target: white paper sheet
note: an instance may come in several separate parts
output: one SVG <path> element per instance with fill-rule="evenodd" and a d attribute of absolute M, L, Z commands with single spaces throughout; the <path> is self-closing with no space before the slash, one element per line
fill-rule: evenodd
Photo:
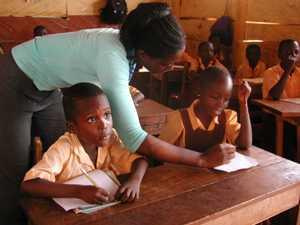
<path fill-rule="evenodd" d="M 246 156 L 237 152 L 236 151 L 235 156 L 229 163 L 219 166 L 215 167 L 214 169 L 227 172 L 232 172 L 243 169 L 247 169 L 258 165 L 258 163 L 255 159 L 248 156 Z"/>
<path fill-rule="evenodd" d="M 91 178 L 96 182 L 97 186 L 98 186 L 104 189 L 110 193 L 110 195 L 115 196 L 116 193 L 119 187 L 106 173 L 100 170 L 95 170 L 88 173 Z M 99 205 L 90 204 L 80 199 L 74 198 L 53 198 L 54 201 L 67 211 L 71 209 L 90 207 L 95 206 L 99 206 Z M 77 177 L 66 182 L 64 183 L 67 184 L 90 185 L 92 185 L 90 181 L 87 179 L 85 175 L 82 175 Z M 100 206 L 105 206 L 106 205 L 102 205 Z M 106 207 L 101 207 L 104 208 Z"/>

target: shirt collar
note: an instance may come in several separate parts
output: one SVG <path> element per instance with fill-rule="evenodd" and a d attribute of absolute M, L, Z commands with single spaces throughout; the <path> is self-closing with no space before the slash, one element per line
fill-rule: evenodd
<path fill-rule="evenodd" d="M 210 131 L 214 129 L 216 124 L 219 124 L 219 117 L 217 116 L 214 117 L 210 123 L 208 127 L 209 128 L 205 128 L 205 127 L 202 122 L 197 116 L 194 110 L 194 107 L 199 103 L 199 99 L 195 99 L 188 109 L 188 112 L 191 119 L 193 129 L 197 129 L 198 127 L 203 130 Z"/>

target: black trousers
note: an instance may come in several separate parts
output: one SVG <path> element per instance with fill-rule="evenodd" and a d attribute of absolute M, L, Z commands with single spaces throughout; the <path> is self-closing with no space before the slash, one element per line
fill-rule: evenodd
<path fill-rule="evenodd" d="M 4 225 L 21 224 L 22 218 L 19 207 L 20 189 L 20 184 L 26 172 L 30 166 L 30 155 L 32 135 L 40 136 L 46 149 L 61 135 L 65 132 L 65 120 L 62 105 L 62 96 L 60 90 L 48 91 L 39 91 L 32 82 L 18 67 L 9 53 L 8 55 L 0 56 L 0 203 L 0 225 Z"/>

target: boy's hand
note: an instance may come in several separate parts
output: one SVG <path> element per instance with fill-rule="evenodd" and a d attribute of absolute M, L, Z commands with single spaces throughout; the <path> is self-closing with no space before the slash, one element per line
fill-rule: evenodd
<path fill-rule="evenodd" d="M 221 143 L 223 144 L 218 144 L 209 149 L 201 156 L 202 160 L 203 160 L 201 164 L 202 167 L 211 168 L 227 163 L 233 158 L 236 150 L 236 147 L 233 145 L 225 143 Z"/>
<path fill-rule="evenodd" d="M 238 97 L 240 104 L 246 104 L 249 97 L 251 93 L 251 88 L 248 82 L 246 81 L 242 81 L 239 87 L 238 93 Z"/>
<path fill-rule="evenodd" d="M 109 199 L 109 193 L 105 190 L 101 188 L 93 186 L 80 186 L 79 189 L 78 193 L 78 197 L 86 202 L 93 204 L 94 204 L 111 201 L 113 199 Z"/>
<path fill-rule="evenodd" d="M 287 75 L 290 75 L 295 67 L 297 59 L 297 57 L 295 57 L 289 56 L 288 60 L 287 60 L 285 65 L 284 67 L 284 71 L 287 72 Z"/>
<path fill-rule="evenodd" d="M 136 179 L 133 178 L 128 180 L 124 183 L 122 185 L 119 189 L 117 195 L 119 199 L 123 202 L 132 202 L 139 199 L 140 187 L 140 181 L 137 179 Z"/>

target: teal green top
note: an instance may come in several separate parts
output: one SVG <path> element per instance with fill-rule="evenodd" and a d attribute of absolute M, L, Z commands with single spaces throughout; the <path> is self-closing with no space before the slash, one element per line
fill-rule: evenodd
<path fill-rule="evenodd" d="M 125 145 L 133 151 L 136 151 L 146 137 L 147 133 L 141 128 L 136 110 L 130 94 L 128 85 L 129 81 L 129 62 L 126 56 L 126 52 L 122 44 L 119 39 L 119 30 L 108 28 L 101 29 L 91 29 L 74 32 L 65 33 L 42 36 L 18 45 L 12 49 L 12 54 L 17 64 L 24 73 L 33 81 L 37 88 L 41 91 L 67 87 L 80 82 L 88 82 L 99 85 L 103 90 L 107 96 L 111 105 L 114 125 Z"/>

